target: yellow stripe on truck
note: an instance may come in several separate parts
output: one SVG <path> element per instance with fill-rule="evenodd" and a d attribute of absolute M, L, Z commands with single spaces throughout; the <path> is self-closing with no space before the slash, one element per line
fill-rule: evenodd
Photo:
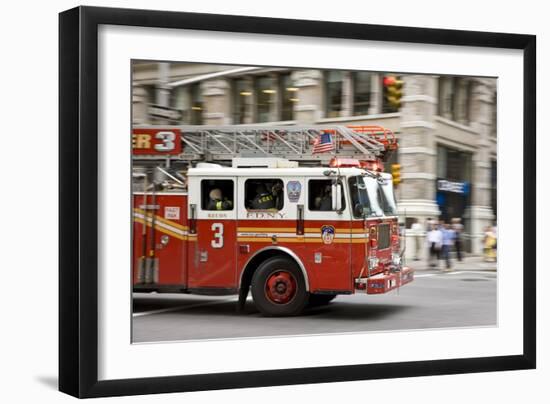
<path fill-rule="evenodd" d="M 236 230 L 239 232 L 249 232 L 270 233 L 278 233 L 293 232 L 297 231 L 295 227 L 287 228 L 269 227 L 271 228 L 253 227 L 240 227 Z"/>
<path fill-rule="evenodd" d="M 157 220 L 166 224 L 172 226 L 181 230 L 188 230 L 188 226 L 184 226 L 176 222 L 168 220 L 158 215 L 155 215 L 155 220 Z M 145 211 L 141 209 L 137 208 L 133 208 L 135 213 L 139 213 L 145 216 Z M 147 213 L 147 217 L 151 218 L 152 214 L 148 210 Z"/>
<path fill-rule="evenodd" d="M 166 228 L 156 224 L 155 226 L 155 230 L 156 230 L 169 235 L 180 240 L 186 240 L 187 236 L 175 233 Z M 136 217 L 134 217 L 134 221 L 141 224 L 144 224 L 144 220 L 140 218 Z M 152 223 L 148 221 L 147 225 L 148 227 L 152 227 Z"/>

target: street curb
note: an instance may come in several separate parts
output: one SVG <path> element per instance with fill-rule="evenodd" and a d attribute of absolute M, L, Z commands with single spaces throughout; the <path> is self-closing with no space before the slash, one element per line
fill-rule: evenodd
<path fill-rule="evenodd" d="M 422 273 L 426 272 L 435 273 L 435 272 L 445 274 L 443 273 L 458 272 L 482 272 L 493 273 L 497 273 L 497 270 L 495 269 L 453 269 L 449 271 L 445 271 L 438 269 L 418 269 L 412 268 L 415 273 Z"/>

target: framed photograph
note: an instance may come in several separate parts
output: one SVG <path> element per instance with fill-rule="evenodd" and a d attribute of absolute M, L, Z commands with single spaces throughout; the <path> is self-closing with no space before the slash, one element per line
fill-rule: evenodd
<path fill-rule="evenodd" d="M 60 13 L 60 154 L 59 389 L 80 398 L 528 369 L 536 367 L 535 188 L 535 36 L 526 35 L 175 12 L 80 7 Z"/>

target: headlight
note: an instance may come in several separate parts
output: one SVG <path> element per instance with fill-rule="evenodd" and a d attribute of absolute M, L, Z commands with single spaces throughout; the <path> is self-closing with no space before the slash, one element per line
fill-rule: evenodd
<path fill-rule="evenodd" d="M 392 256 L 392 264 L 395 266 L 399 267 L 401 264 L 401 256 L 399 254 L 393 253 Z"/>

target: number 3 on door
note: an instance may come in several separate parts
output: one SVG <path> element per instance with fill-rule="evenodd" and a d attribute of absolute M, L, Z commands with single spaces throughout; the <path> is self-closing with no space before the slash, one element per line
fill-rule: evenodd
<path fill-rule="evenodd" d="M 214 248 L 222 248 L 224 243 L 223 236 L 223 232 L 224 228 L 222 223 L 213 223 L 211 227 L 211 230 L 215 232 L 214 234 L 214 238 L 211 242 L 211 246 Z"/>

